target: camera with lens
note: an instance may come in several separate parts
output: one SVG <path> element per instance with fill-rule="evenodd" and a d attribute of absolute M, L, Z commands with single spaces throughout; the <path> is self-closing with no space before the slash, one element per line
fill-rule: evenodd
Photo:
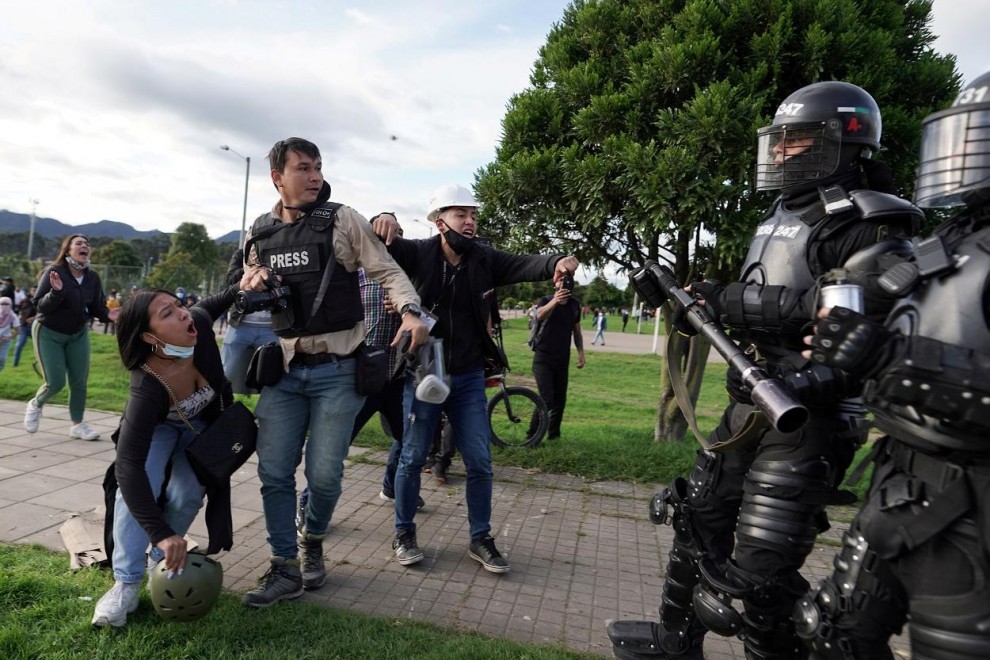
<path fill-rule="evenodd" d="M 565 274 L 562 278 L 561 282 L 562 284 L 562 288 L 572 292 L 574 288 L 575 284 L 573 276 L 569 274 Z"/>
<path fill-rule="evenodd" d="M 236 295 L 234 303 L 235 309 L 242 314 L 252 313 L 269 308 L 274 314 L 288 309 L 290 305 L 291 290 L 288 286 L 280 285 L 274 270 L 268 269 L 268 276 L 265 280 L 266 289 L 259 291 L 239 291 Z"/>

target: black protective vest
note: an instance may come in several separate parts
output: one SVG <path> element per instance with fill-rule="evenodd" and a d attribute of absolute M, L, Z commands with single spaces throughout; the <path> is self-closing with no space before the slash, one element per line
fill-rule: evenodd
<path fill-rule="evenodd" d="M 277 312 L 272 314 L 273 330 L 280 337 L 299 337 L 348 330 L 364 318 L 357 272 L 348 272 L 334 257 L 332 244 L 335 216 L 340 204 L 325 203 L 293 223 L 288 223 L 270 236 L 261 238 L 255 244 L 260 263 L 271 268 L 282 277 L 282 283 L 291 289 L 291 315 Z M 333 273 L 319 309 L 313 310 L 313 305 L 320 289 L 325 269 L 329 264 L 334 258 Z M 256 219 L 252 228 L 252 235 L 262 234 L 264 229 L 276 225 L 276 218 L 269 213 Z"/>
<path fill-rule="evenodd" d="M 990 226 L 985 226 L 947 246 L 955 261 L 955 267 L 922 280 L 907 297 L 896 304 L 888 319 L 887 326 L 907 338 L 907 347 L 867 388 L 865 395 L 867 405 L 874 413 L 877 427 L 900 440 L 923 449 L 939 448 L 990 453 L 990 320 L 985 316 L 990 284 Z"/>
<path fill-rule="evenodd" d="M 744 264 L 740 281 L 753 284 L 781 286 L 800 292 L 814 290 L 818 281 L 828 270 L 842 264 L 823 264 L 819 257 L 820 245 L 840 237 L 854 223 L 865 222 L 877 223 L 879 242 L 882 226 L 893 220 L 906 226 L 920 222 L 924 215 L 913 204 L 890 194 L 864 189 L 847 192 L 838 186 L 819 192 L 811 202 L 797 208 L 787 208 L 781 198 L 777 200 L 764 220 L 757 228 Z M 798 354 L 807 347 L 803 344 L 804 330 L 789 333 L 749 330 L 744 333 L 733 331 L 733 337 L 754 343 L 760 348 L 762 354 L 772 360 L 784 357 L 787 353 Z"/>
<path fill-rule="evenodd" d="M 765 220 L 758 225 L 742 268 L 742 275 L 739 281 L 751 284 L 784 286 L 796 291 L 812 289 L 815 285 L 817 274 L 813 272 L 809 263 L 809 247 L 821 224 L 828 220 L 820 202 L 816 199 L 812 205 L 796 210 L 788 209 L 778 200 Z M 756 344 L 767 358 L 781 357 L 784 352 L 800 352 L 800 336 L 784 337 L 782 333 L 751 329 L 744 331 L 734 330 L 731 335 L 739 340 Z"/>

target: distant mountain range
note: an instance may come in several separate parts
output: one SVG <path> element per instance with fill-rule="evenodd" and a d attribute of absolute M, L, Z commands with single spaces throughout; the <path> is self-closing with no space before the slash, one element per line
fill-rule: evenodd
<path fill-rule="evenodd" d="M 91 237 L 105 237 L 131 241 L 137 239 L 148 239 L 167 232 L 156 230 L 138 230 L 125 223 L 107 220 L 79 225 L 68 225 L 52 218 L 36 217 L 35 234 L 49 238 L 60 238 L 74 232 L 84 234 Z M 0 210 L 0 234 L 30 232 L 30 215 Z M 214 239 L 216 243 L 232 242 L 237 243 L 240 236 L 239 229 Z"/>

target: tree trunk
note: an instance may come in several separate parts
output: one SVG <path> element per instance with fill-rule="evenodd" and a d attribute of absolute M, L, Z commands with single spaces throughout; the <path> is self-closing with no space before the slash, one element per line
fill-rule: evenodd
<path fill-rule="evenodd" d="M 660 389 L 655 428 L 655 442 L 682 442 L 690 432 L 688 424 L 679 407 L 672 388 L 665 356 L 661 358 Z M 710 348 L 709 342 L 700 336 L 685 338 L 675 332 L 673 336 L 675 341 L 682 341 L 680 364 L 684 380 L 689 393 L 692 407 L 696 407 Z M 669 316 L 665 309 L 664 316 Z"/>

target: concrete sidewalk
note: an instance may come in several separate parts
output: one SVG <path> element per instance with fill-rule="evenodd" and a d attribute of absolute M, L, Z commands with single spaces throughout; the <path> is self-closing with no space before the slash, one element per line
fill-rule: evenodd
<path fill-rule="evenodd" d="M 438 487 L 427 474 L 422 481 L 426 508 L 417 517 L 419 542 L 426 556 L 421 565 L 405 568 L 395 563 L 390 545 L 394 534 L 392 507 L 378 499 L 384 454 L 353 448 L 326 548 L 329 574 L 326 586 L 302 597 L 312 602 L 379 615 L 419 619 L 525 642 L 559 643 L 576 650 L 610 656 L 612 648 L 605 634 L 606 620 L 622 618 L 656 618 L 666 558 L 672 539 L 671 527 L 653 525 L 646 519 L 647 503 L 657 488 L 618 482 L 590 482 L 580 478 L 495 466 L 493 533 L 512 570 L 502 577 L 485 572 L 469 555 L 463 476 L 454 465 L 452 484 Z M 69 420 L 66 407 L 46 405 L 39 432 L 30 436 L 22 428 L 24 402 L 0 401 L 0 543 L 37 543 L 64 552 L 58 530 L 70 514 L 89 512 L 102 505 L 102 476 L 115 455 L 108 435 L 117 425 L 117 414 L 88 411 L 85 420 L 104 435 L 98 442 L 68 439 Z M 269 555 L 255 461 L 253 457 L 233 479 L 234 549 L 217 557 L 224 564 L 226 588 L 240 592 L 250 589 L 266 568 Z M 837 525 L 813 551 L 803 572 L 813 584 L 829 573 L 843 525 Z M 708 659 L 744 658 L 741 641 L 710 635 L 705 645 Z M 189 535 L 205 544 L 205 527 L 200 516 Z M 909 657 L 904 638 L 895 645 L 899 657 Z"/>

